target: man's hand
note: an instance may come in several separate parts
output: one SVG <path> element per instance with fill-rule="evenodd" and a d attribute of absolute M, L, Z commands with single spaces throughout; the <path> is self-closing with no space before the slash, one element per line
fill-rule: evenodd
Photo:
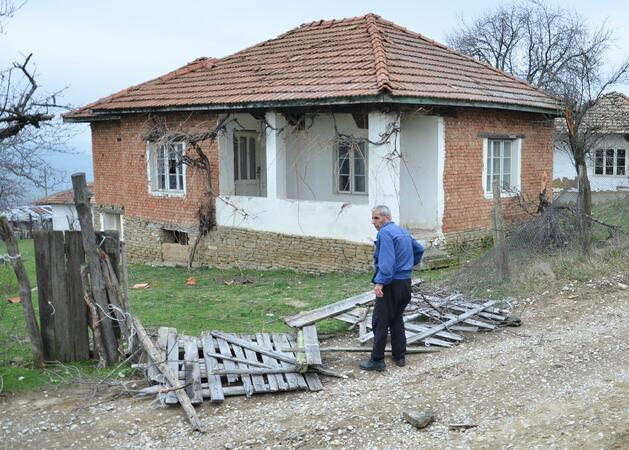
<path fill-rule="evenodd" d="M 375 294 L 377 298 L 381 298 L 384 296 L 383 291 L 383 285 L 381 284 L 375 284 L 374 289 Z"/>

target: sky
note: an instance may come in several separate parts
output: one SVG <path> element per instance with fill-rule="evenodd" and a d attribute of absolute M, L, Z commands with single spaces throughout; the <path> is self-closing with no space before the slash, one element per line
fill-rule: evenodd
<path fill-rule="evenodd" d="M 222 57 L 276 36 L 297 26 L 316 20 L 359 16 L 372 12 L 435 40 L 445 43 L 446 35 L 456 28 L 462 19 L 470 21 L 484 11 L 493 9 L 502 2 L 495 0 L 404 1 L 400 0 L 375 1 L 371 0 L 263 1 L 242 0 L 238 2 L 215 1 L 109 0 L 105 1 L 85 0 L 29 0 L 6 25 L 5 35 L 0 35 L 0 67 L 4 68 L 31 52 L 37 67 L 38 80 L 42 90 L 52 92 L 64 89 L 60 102 L 78 107 L 128 87 L 162 75 L 201 56 Z M 592 28 L 604 23 L 615 32 L 616 42 L 608 54 L 609 65 L 619 65 L 629 53 L 629 9 L 623 0 L 574 0 L 569 2 L 549 2 L 577 11 Z M 50 164 L 70 174 L 79 171 L 86 172 L 88 179 L 92 179 L 90 130 L 87 124 L 68 124 L 74 136 L 69 144 L 75 154 L 51 154 Z M 623 86 L 616 89 L 629 94 L 629 87 Z"/>

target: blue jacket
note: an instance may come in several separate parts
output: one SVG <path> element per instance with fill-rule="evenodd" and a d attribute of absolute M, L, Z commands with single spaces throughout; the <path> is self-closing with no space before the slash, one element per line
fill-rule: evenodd
<path fill-rule="evenodd" d="M 390 284 L 394 280 L 399 280 L 410 279 L 413 267 L 420 262 L 424 252 L 424 247 L 412 238 L 408 231 L 391 221 L 389 221 L 381 227 L 377 234 L 374 256 L 374 263 L 376 272 L 372 282 L 385 285 Z"/>

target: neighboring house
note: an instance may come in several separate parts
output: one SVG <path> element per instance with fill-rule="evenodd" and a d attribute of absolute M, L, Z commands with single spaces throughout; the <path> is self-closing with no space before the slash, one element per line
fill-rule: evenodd
<path fill-rule="evenodd" d="M 183 261 L 189 241 L 198 231 L 197 212 L 207 188 L 202 171 L 181 164 L 177 155 L 187 150 L 182 143 L 167 148 L 146 140 L 155 117 L 165 122 L 171 130 L 212 130 L 220 119 L 230 116 L 228 125 L 215 141 L 202 143 L 210 162 L 217 227 L 200 244 L 198 260 L 215 266 L 284 267 L 315 272 L 338 270 L 364 270 L 370 267 L 375 230 L 369 221 L 372 206 L 387 203 L 396 221 L 410 228 L 417 237 L 451 244 L 463 239 L 484 237 L 489 231 L 492 179 L 501 182 L 507 204 L 512 190 L 521 190 L 535 198 L 544 173 L 552 173 L 553 118 L 558 110 L 556 101 L 531 85 L 372 14 L 361 17 L 309 23 L 222 59 L 200 58 L 169 74 L 122 91 L 65 115 L 65 121 L 91 123 L 96 205 L 123 215 L 129 258 L 149 262 Z"/>
<path fill-rule="evenodd" d="M 51 229 L 52 223 L 52 212 L 50 206 L 34 205 L 18 207 L 3 211 L 0 211 L 0 216 L 5 216 L 10 223 L 14 233 L 18 239 L 27 239 L 32 238 L 33 231 Z"/>
<path fill-rule="evenodd" d="M 587 125 L 588 129 L 592 131 L 591 144 L 592 150 L 587 161 L 588 174 L 593 192 L 606 193 L 612 191 L 629 190 L 629 98 L 621 93 L 613 92 L 602 96 L 595 106 L 591 108 L 584 120 Z M 572 156 L 558 142 L 555 146 L 554 159 L 553 185 L 556 190 L 572 189 L 576 190 L 576 170 Z"/>
<path fill-rule="evenodd" d="M 49 205 L 52 211 L 52 229 L 61 231 L 70 230 L 80 230 L 80 225 L 78 215 L 74 203 L 74 194 L 72 189 L 55 193 L 47 197 L 41 198 L 34 203 L 40 205 Z M 119 232 L 122 238 L 124 224 L 120 212 L 114 213 L 107 209 L 103 210 L 93 207 L 94 221 L 96 229 L 105 230 L 115 230 Z M 87 183 L 88 189 L 93 192 L 94 186 L 92 182 Z"/>

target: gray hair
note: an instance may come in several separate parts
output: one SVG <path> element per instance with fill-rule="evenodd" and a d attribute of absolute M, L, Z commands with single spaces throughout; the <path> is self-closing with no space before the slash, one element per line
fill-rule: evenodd
<path fill-rule="evenodd" d="M 391 218 L 391 212 L 389 208 L 385 205 L 376 205 L 373 209 L 372 207 L 372 211 L 377 211 L 380 215 Z"/>

